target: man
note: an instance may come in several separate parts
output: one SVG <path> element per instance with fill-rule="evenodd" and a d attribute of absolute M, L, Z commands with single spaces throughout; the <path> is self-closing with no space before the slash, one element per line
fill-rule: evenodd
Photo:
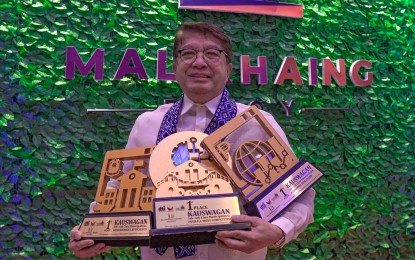
<path fill-rule="evenodd" d="M 229 38 L 219 27 L 207 23 L 184 23 L 176 34 L 174 45 L 174 57 L 173 68 L 177 81 L 183 92 L 182 98 L 174 104 L 162 105 L 155 111 L 145 113 L 138 117 L 131 131 L 126 148 L 153 146 L 172 133 L 183 131 L 199 131 L 209 134 L 247 108 L 248 106 L 230 101 L 225 85 L 231 73 L 233 54 Z M 244 215 L 232 216 L 232 222 L 251 222 L 252 228 L 248 231 L 241 230 L 221 231 L 216 234 L 215 244 L 197 245 L 194 252 L 183 259 L 265 259 L 268 245 L 281 246 L 295 238 L 313 221 L 315 191 L 311 189 L 284 211 L 282 215 L 270 223 L 260 218 Z M 81 240 L 81 232 L 75 227 L 71 233 L 69 248 L 79 257 L 90 257 L 110 249 L 102 243 L 94 245 L 92 240 Z M 141 247 L 141 254 L 143 259 L 174 259 L 183 255 L 178 256 L 173 247 L 161 252 L 147 247 Z M 262 111 L 265 117 L 288 144 L 288 140 L 280 127 L 270 114 Z M 256 128 L 248 130 L 246 134 L 260 138 L 261 132 Z M 108 187 L 117 187 L 117 182 L 109 182 Z"/>

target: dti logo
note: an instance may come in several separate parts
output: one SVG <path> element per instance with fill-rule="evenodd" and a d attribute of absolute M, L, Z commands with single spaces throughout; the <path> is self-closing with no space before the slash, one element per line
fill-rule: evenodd
<path fill-rule="evenodd" d="M 265 202 L 264 204 L 263 202 L 260 206 L 260 209 L 263 210 L 266 208 Z"/>
<path fill-rule="evenodd" d="M 84 224 L 84 226 L 89 226 L 90 225 L 90 221 L 86 221 Z"/>
<path fill-rule="evenodd" d="M 303 18 L 303 6 L 296 4 L 256 0 L 179 0 L 179 9 L 191 9 L 195 10 L 216 11 L 225 12 L 244 13 L 248 13 L 264 15 L 289 17 L 296 18 Z"/>
<path fill-rule="evenodd" d="M 158 211 L 161 212 L 166 211 L 166 206 L 162 206 L 158 208 Z"/>

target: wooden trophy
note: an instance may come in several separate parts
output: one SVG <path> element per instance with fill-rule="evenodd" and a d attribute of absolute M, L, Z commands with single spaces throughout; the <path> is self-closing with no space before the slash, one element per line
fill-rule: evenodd
<path fill-rule="evenodd" d="M 147 175 L 141 172 L 146 169 L 146 160 L 149 159 L 154 147 L 143 147 L 130 149 L 108 151 L 105 155 L 97 191 L 95 198 L 96 203 L 93 208 L 94 213 L 86 214 L 79 228 L 82 232 L 82 239 L 93 239 L 96 243 L 102 242 L 108 245 L 117 246 L 149 246 L 149 232 L 152 226 L 153 199 L 155 195 L 155 187 L 146 185 Z M 106 189 L 108 182 L 111 178 L 120 185 L 118 188 Z M 133 161 L 133 168 L 126 172 L 123 171 L 124 161 Z"/>
<path fill-rule="evenodd" d="M 150 232 L 150 247 L 156 247 L 203 244 L 214 243 L 216 232 L 221 230 L 244 229 L 250 229 L 250 223 L 231 223 L 231 216 L 240 214 L 238 194 L 234 193 L 229 179 L 199 144 L 208 135 L 198 132 L 186 131 L 174 134 L 162 140 L 156 147 L 151 156 L 149 166 L 151 179 L 156 189 L 156 195 L 154 199 L 154 227 Z"/>
<path fill-rule="evenodd" d="M 204 139 L 202 145 L 221 167 L 246 200 L 244 207 L 248 215 L 257 216 L 270 221 L 274 220 L 280 213 L 324 176 L 318 169 L 305 160 L 299 160 L 284 141 L 256 107 L 252 106 Z M 262 131 L 267 138 L 259 141 L 257 131 Z"/>

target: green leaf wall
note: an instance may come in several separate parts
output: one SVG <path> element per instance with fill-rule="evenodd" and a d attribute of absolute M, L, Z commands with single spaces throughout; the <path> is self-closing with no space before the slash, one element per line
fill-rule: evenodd
<path fill-rule="evenodd" d="M 411 259 L 415 254 L 415 155 L 415 71 L 414 2 L 409 0 L 371 1 L 290 1 L 304 4 L 304 19 L 299 19 L 254 15 L 178 10 L 177 1 L 89 0 L 78 1 L 50 0 L 7 0 L 0 3 L 0 134 L 0 258 L 45 259 L 75 258 L 67 247 L 70 231 L 81 219 L 94 197 L 104 153 L 108 150 L 123 148 L 137 113 L 86 113 L 87 108 L 154 108 L 166 99 L 177 98 L 181 92 L 175 82 L 155 81 L 157 49 L 166 48 L 171 57 L 173 36 L 180 23 L 187 21 L 209 21 L 221 26 L 232 39 L 235 56 L 234 69 L 230 91 L 235 100 L 245 103 L 256 99 L 264 102 L 264 109 L 272 113 L 285 131 L 297 155 L 309 159 L 327 175 L 316 187 L 315 220 L 300 237 L 280 250 L 269 250 L 269 259 Z M 348 78 L 347 86 L 321 86 L 321 67 L 319 67 L 319 86 L 308 87 L 307 59 L 311 57 L 337 59 L 344 58 L 348 69 L 354 60 L 364 59 L 371 61 L 374 80 L 371 87 L 355 87 Z M 92 73 L 84 78 L 78 72 L 73 80 L 64 79 L 66 46 L 75 46 L 85 62 L 97 47 L 105 49 L 105 76 L 103 81 L 94 81 Z M 252 66 L 260 54 L 268 57 L 269 81 L 268 85 L 258 85 L 254 75 L 250 85 L 240 85 L 239 55 L 251 55 Z M 126 48 L 137 48 L 150 79 L 145 81 L 131 75 L 121 80 L 112 80 Z M 295 56 L 305 85 L 295 85 L 288 81 L 283 85 L 274 85 L 273 81 L 284 56 Z M 139 248 L 116 248 L 102 255 L 109 259 L 136 259 L 139 255 Z M 287 100 L 296 98 L 292 116 L 287 117 L 277 100 Z M 351 111 L 325 111 L 305 112 L 300 109 L 308 107 L 351 107 Z"/>

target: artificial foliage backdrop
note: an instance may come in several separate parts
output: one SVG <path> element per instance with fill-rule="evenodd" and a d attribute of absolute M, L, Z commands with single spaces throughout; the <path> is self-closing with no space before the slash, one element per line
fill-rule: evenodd
<path fill-rule="evenodd" d="M 181 23 L 187 21 L 209 21 L 221 26 L 232 39 L 235 54 L 234 69 L 228 89 L 235 100 L 244 103 L 261 99 L 265 110 L 271 112 L 284 129 L 297 156 L 307 158 L 325 173 L 326 177 L 316 185 L 315 220 L 297 239 L 280 250 L 269 250 L 269 259 L 410 259 L 415 255 L 415 155 L 415 52 L 415 5 L 411 0 L 349 1 L 290 1 L 304 4 L 304 18 L 300 19 L 255 15 L 179 10 L 177 1 L 149 0 L 43 0 L 7 0 L 0 3 L 0 170 L 0 258 L 49 259 L 75 258 L 67 247 L 71 228 L 79 223 L 94 197 L 104 155 L 107 150 L 122 149 L 138 113 L 87 113 L 88 108 L 155 108 L 166 100 L 180 97 L 180 90 L 175 82 L 156 80 L 157 49 L 165 49 L 171 58 L 174 33 Z M 373 84 L 367 87 L 355 87 L 348 77 L 347 86 L 322 86 L 321 81 L 321 62 L 319 68 L 319 85 L 309 87 L 307 61 L 309 57 L 337 59 L 345 59 L 348 69 L 354 60 L 364 59 L 372 62 Z M 86 78 L 77 73 L 74 79 L 65 79 L 66 46 L 75 46 L 85 63 L 97 48 L 105 49 L 104 81 L 94 81 L 92 71 Z M 251 55 L 251 65 L 256 65 L 256 56 L 268 56 L 268 84 L 259 86 L 255 75 L 249 85 L 240 84 L 239 55 Z M 130 74 L 120 80 L 112 79 L 127 47 L 136 48 L 150 77 L 147 81 Z M 282 86 L 273 83 L 284 56 L 295 56 L 304 84 L 298 86 L 287 80 Z M 139 255 L 139 248 L 116 248 L 102 255 L 109 259 L 136 259 Z M 295 102 L 291 116 L 287 117 L 279 101 L 294 98 Z M 329 107 L 352 108 L 348 111 L 302 111 L 311 107 Z"/>

